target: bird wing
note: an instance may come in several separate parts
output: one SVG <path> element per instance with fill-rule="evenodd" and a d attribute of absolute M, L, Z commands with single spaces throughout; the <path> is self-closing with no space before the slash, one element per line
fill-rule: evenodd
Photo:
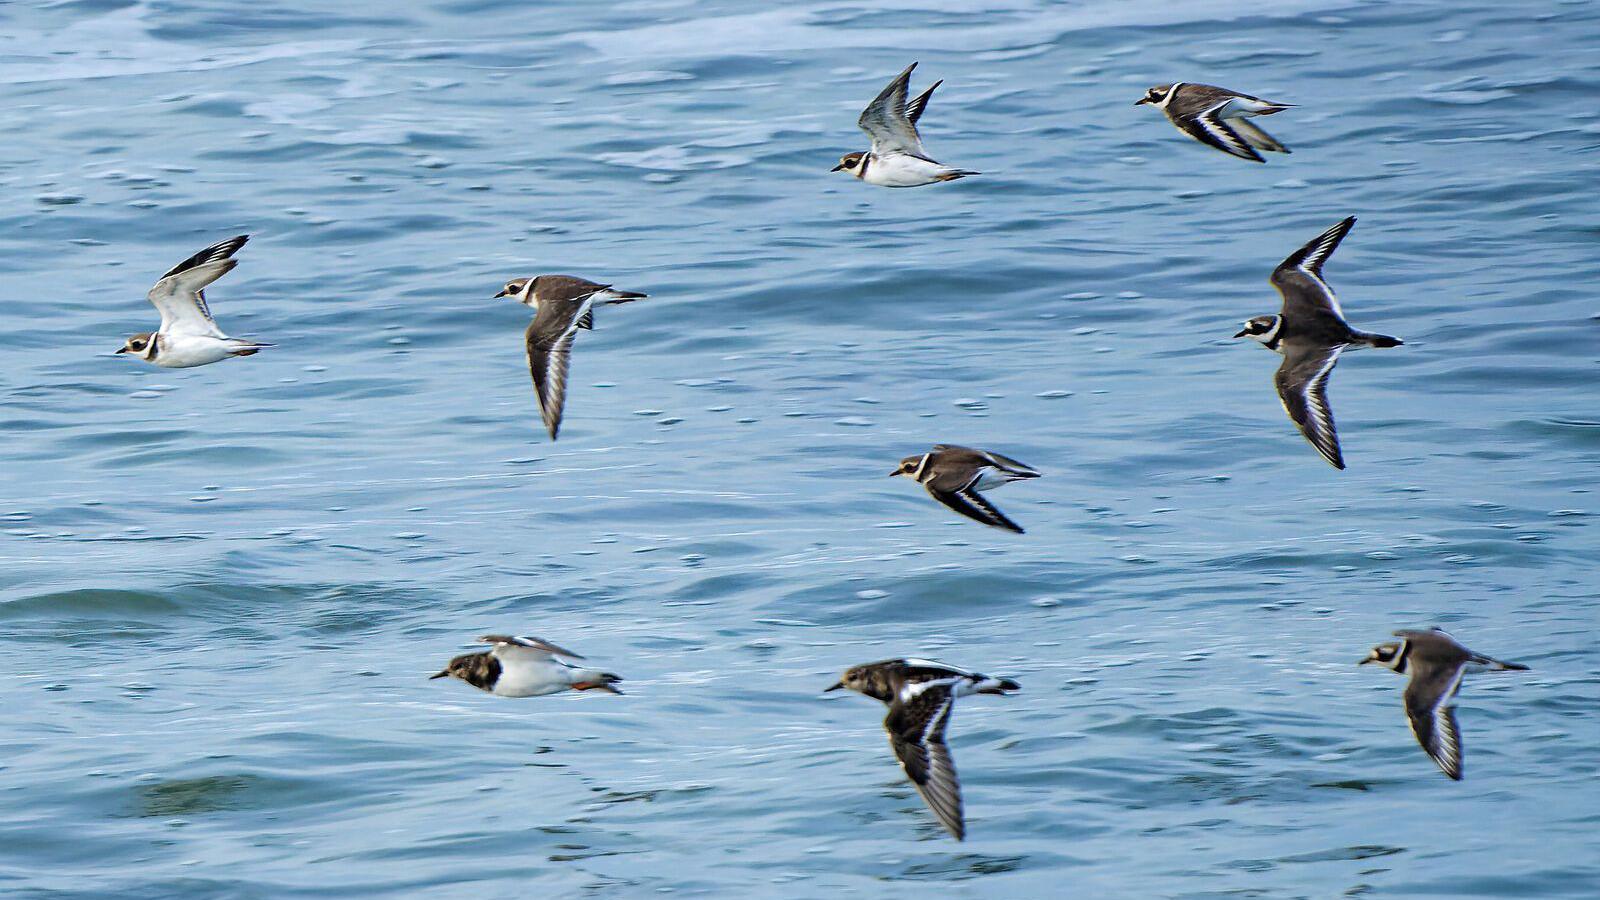
<path fill-rule="evenodd" d="M 1008 518 L 975 488 L 981 477 L 981 471 L 974 475 L 970 483 L 956 491 L 946 491 L 935 487 L 931 482 L 925 485 L 928 492 L 933 498 L 962 515 L 987 525 L 1012 531 L 1019 534 L 1024 533 L 1024 529 Z"/>
<path fill-rule="evenodd" d="M 917 63 L 912 63 L 882 90 L 864 110 L 858 120 L 858 125 L 872 140 L 872 154 L 901 153 L 927 159 L 919 134 L 907 111 L 907 95 L 909 78 Z"/>
<path fill-rule="evenodd" d="M 581 655 L 568 650 L 533 636 L 486 635 L 479 638 L 478 642 L 491 644 L 495 646 L 491 652 L 501 657 L 521 655 L 548 658 L 556 655 L 574 659 L 584 659 Z"/>
<path fill-rule="evenodd" d="M 1228 120 L 1231 127 L 1254 148 L 1274 152 L 1290 153 L 1289 149 L 1259 127 L 1242 117 L 1234 117 Z"/>
<path fill-rule="evenodd" d="M 906 117 L 914 128 L 922 115 L 933 92 L 943 83 L 941 79 L 926 89 L 908 103 L 906 109 Z"/>
<path fill-rule="evenodd" d="M 1415 668 L 1404 694 L 1404 700 L 1411 729 L 1418 742 L 1446 775 L 1455 781 L 1462 779 L 1462 750 L 1454 708 L 1451 701 L 1458 690 L 1465 668 L 1464 662 L 1451 666 Z"/>
<path fill-rule="evenodd" d="M 575 307 L 568 303 L 541 303 L 538 313 L 526 331 L 526 354 L 544 424 L 553 440 L 557 438 L 564 407 L 571 351 L 579 319 L 588 311 L 585 303 Z"/>
<path fill-rule="evenodd" d="M 1322 277 L 1322 266 L 1355 224 L 1356 218 L 1352 216 L 1343 220 L 1291 254 L 1273 271 L 1270 281 L 1279 291 L 1283 298 L 1283 311 L 1286 316 L 1304 321 L 1310 318 L 1331 314 L 1342 322 L 1345 318 L 1341 307 L 1332 289 Z"/>
<path fill-rule="evenodd" d="M 1232 101 L 1231 97 L 1190 115 L 1181 115 L 1173 119 L 1175 124 L 1196 140 L 1238 157 L 1259 162 L 1265 162 L 1264 158 L 1218 114 Z"/>
<path fill-rule="evenodd" d="M 559 304 L 570 304 L 579 302 L 597 292 L 609 289 L 610 285 L 596 283 L 579 277 L 567 275 L 540 275 L 533 280 L 532 292 L 536 305 L 542 310 L 547 301 L 554 301 Z"/>
<path fill-rule="evenodd" d="M 1336 468 L 1345 469 L 1333 416 L 1326 396 L 1327 382 L 1345 345 L 1322 346 L 1285 343 L 1284 360 L 1275 374 L 1275 384 L 1284 409 L 1310 443 Z"/>
<path fill-rule="evenodd" d="M 995 467 L 1013 474 L 1019 474 L 1026 477 L 1039 475 L 1038 470 L 1020 461 L 992 451 L 982 451 Z"/>
<path fill-rule="evenodd" d="M 148 290 L 147 297 L 163 318 L 159 329 L 164 332 L 204 335 L 220 338 L 226 337 L 212 318 L 202 291 L 237 265 L 237 261 L 231 258 L 249 239 L 249 235 L 240 235 L 214 244 L 200 251 L 169 270 Z"/>
<path fill-rule="evenodd" d="M 964 840 L 964 819 L 959 780 L 945 738 L 945 731 L 954 703 L 954 695 L 949 685 L 933 685 L 905 700 L 892 703 L 884 724 L 892 747 L 906 774 L 930 809 L 946 829 L 959 840 Z"/>

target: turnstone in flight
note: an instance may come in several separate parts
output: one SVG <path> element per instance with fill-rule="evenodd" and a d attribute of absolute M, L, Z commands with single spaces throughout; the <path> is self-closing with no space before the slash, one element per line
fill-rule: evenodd
<path fill-rule="evenodd" d="M 239 235 L 205 248 L 166 272 L 146 294 L 161 316 L 161 324 L 157 332 L 136 334 L 128 338 L 116 354 L 132 354 L 144 361 L 166 368 L 185 368 L 205 365 L 236 356 L 248 356 L 274 345 L 228 337 L 216 324 L 207 306 L 204 289 L 234 268 L 238 262 L 231 257 L 249 240 L 249 235 Z"/>
<path fill-rule="evenodd" d="M 1402 640 L 1377 645 L 1360 664 L 1377 663 L 1398 673 L 1410 675 L 1403 697 L 1411 729 L 1418 742 L 1444 773 L 1454 781 L 1462 778 L 1462 750 L 1453 701 L 1464 674 L 1488 671 L 1527 670 L 1525 665 L 1500 661 L 1471 651 L 1442 630 L 1435 628 L 1431 630 L 1401 630 L 1393 633 Z"/>
<path fill-rule="evenodd" d="M 959 779 L 944 735 L 956 698 L 972 694 L 1007 694 L 1021 689 L 1015 680 L 992 677 L 933 662 L 916 659 L 894 659 L 851 667 L 827 691 L 848 688 L 888 704 L 888 713 L 884 723 L 892 747 L 909 779 L 943 826 L 959 841 L 965 838 L 963 807 Z"/>
<path fill-rule="evenodd" d="M 578 329 L 593 329 L 593 306 L 625 303 L 644 298 L 647 294 L 620 290 L 570 275 L 542 275 L 530 278 L 516 278 L 507 283 L 495 297 L 510 297 L 535 309 L 536 313 L 526 332 L 526 353 L 543 421 L 552 439 L 558 436 L 564 406 L 572 345 Z"/>
<path fill-rule="evenodd" d="M 947 166 L 932 159 L 925 150 L 916 125 L 932 93 L 943 81 L 937 82 L 907 103 L 909 77 L 918 64 L 914 62 L 890 83 L 866 108 L 858 119 L 858 125 L 872 139 L 869 151 L 847 153 L 832 171 L 844 171 L 869 184 L 888 187 L 912 187 L 953 180 L 981 173 Z"/>
<path fill-rule="evenodd" d="M 958 513 L 987 525 L 1023 534 L 1024 529 L 1009 519 L 979 493 L 1013 481 L 1040 477 L 1040 472 L 1025 464 L 997 453 L 948 444 L 937 444 L 930 452 L 904 458 L 890 476 L 907 475 L 923 485 L 932 497 Z"/>
<path fill-rule="evenodd" d="M 516 698 L 547 695 L 571 690 L 580 691 L 596 690 L 613 694 L 622 694 L 614 685 L 624 679 L 612 673 L 570 665 L 557 657 L 580 660 L 582 656 L 537 638 L 524 636 L 489 635 L 479 638 L 479 642 L 494 645 L 487 651 L 457 656 L 429 679 L 453 677 L 496 696 Z"/>
<path fill-rule="evenodd" d="M 1329 378 L 1343 350 L 1356 347 L 1395 347 L 1403 343 L 1399 338 L 1354 330 L 1345 320 L 1339 301 L 1321 274 L 1323 264 L 1354 225 L 1356 217 L 1348 217 L 1290 255 L 1274 271 L 1270 280 L 1284 299 L 1281 314 L 1252 317 L 1234 337 L 1249 337 L 1285 357 L 1274 378 L 1283 407 L 1310 443 L 1337 469 L 1345 468 L 1333 418 L 1326 394 Z"/>
<path fill-rule="evenodd" d="M 1271 115 L 1294 107 L 1290 104 L 1275 103 L 1207 84 L 1179 82 L 1152 87 L 1134 105 L 1154 105 L 1161 109 L 1173 124 L 1196 140 L 1243 159 L 1266 162 L 1257 150 L 1290 153 L 1287 148 L 1246 119 L 1251 117 Z"/>

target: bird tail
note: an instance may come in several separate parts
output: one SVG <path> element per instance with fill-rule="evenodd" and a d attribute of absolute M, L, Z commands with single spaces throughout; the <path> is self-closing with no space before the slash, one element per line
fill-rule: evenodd
<path fill-rule="evenodd" d="M 1296 108 L 1296 104 L 1264 103 L 1262 107 L 1255 111 L 1255 115 L 1272 115 L 1292 108 Z"/>
<path fill-rule="evenodd" d="M 1521 671 L 1530 670 L 1527 665 L 1502 661 L 1480 655 L 1473 658 L 1473 663 L 1481 666 L 1490 671 L 1504 671 L 1508 670 Z"/>
<path fill-rule="evenodd" d="M 649 297 L 644 293 L 640 292 L 624 291 L 608 288 L 601 292 L 598 299 L 609 305 L 630 302 Z"/>
<path fill-rule="evenodd" d="M 574 690 L 582 691 L 595 690 L 618 695 L 624 693 L 612 685 L 624 680 L 619 676 L 608 672 L 596 670 L 581 670 L 575 674 L 577 678 L 572 684 Z"/>
<path fill-rule="evenodd" d="M 1004 695 L 1011 692 L 1020 691 L 1020 684 L 1014 680 L 1007 678 L 997 678 L 989 677 L 974 689 L 974 693 Z"/>
<path fill-rule="evenodd" d="M 945 182 L 956 180 L 963 177 L 980 175 L 980 172 L 971 170 L 955 169 L 950 169 L 935 176 L 938 181 Z"/>
<path fill-rule="evenodd" d="M 252 356 L 264 348 L 274 347 L 274 344 L 239 339 L 231 342 L 229 350 L 231 356 Z"/>
<path fill-rule="evenodd" d="M 1403 341 L 1396 337 L 1386 335 L 1369 333 L 1364 333 L 1360 336 L 1363 342 L 1373 347 L 1382 348 L 1393 347 L 1403 345 Z"/>

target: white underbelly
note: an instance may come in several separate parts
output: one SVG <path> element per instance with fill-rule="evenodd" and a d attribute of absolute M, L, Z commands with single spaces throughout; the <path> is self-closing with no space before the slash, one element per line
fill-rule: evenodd
<path fill-rule="evenodd" d="M 903 155 L 892 155 L 885 157 L 870 159 L 862 180 L 871 184 L 888 187 L 908 187 L 925 185 L 937 182 L 940 175 L 949 171 L 948 167 L 915 157 Z"/>
<path fill-rule="evenodd" d="M 494 694 L 510 697 L 526 697 L 547 695 L 566 690 L 570 687 L 570 683 L 564 676 L 565 667 L 525 666 L 503 668 L 500 678 L 495 683 Z"/>
<path fill-rule="evenodd" d="M 156 365 L 167 368 L 184 368 L 204 365 L 216 362 L 233 355 L 233 348 L 228 341 L 204 336 L 167 334 L 160 336 L 159 352 L 153 361 Z"/>

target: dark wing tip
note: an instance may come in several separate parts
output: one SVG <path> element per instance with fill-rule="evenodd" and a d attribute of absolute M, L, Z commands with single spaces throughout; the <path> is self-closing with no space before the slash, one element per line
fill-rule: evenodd
<path fill-rule="evenodd" d="M 966 517 L 992 527 L 1000 528 L 1019 534 L 1025 533 L 1023 528 L 1011 520 L 977 491 L 968 489 L 950 493 L 934 490 L 929 484 L 928 493 L 945 506 Z"/>

